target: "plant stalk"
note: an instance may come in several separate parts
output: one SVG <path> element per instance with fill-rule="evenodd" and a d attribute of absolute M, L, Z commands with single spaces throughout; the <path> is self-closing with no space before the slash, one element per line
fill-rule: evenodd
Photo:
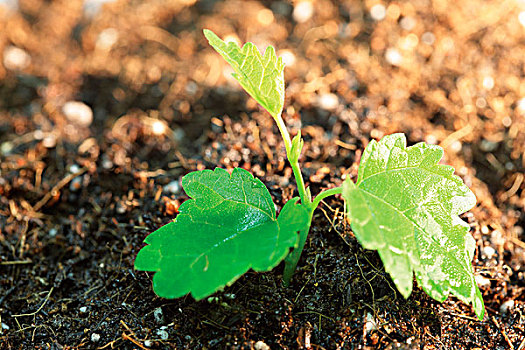
<path fill-rule="evenodd" d="M 338 194 L 342 192 L 342 188 L 340 187 L 330 189 L 322 192 L 316 196 L 313 202 L 307 194 L 303 177 L 298 161 L 290 162 L 296 182 L 302 205 L 303 204 L 307 209 L 309 214 L 309 224 L 305 229 L 299 232 L 299 241 L 298 245 L 285 259 L 285 266 L 283 274 L 283 284 L 287 287 L 290 283 L 299 261 L 307 239 L 313 216 L 313 212 L 323 199 L 328 196 Z M 292 145 L 291 138 L 281 114 L 274 117 L 285 144 L 287 159 L 290 161 L 290 153 L 292 149 Z"/>

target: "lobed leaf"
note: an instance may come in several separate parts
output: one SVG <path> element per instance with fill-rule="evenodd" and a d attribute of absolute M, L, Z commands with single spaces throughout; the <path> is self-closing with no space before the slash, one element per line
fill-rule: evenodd
<path fill-rule="evenodd" d="M 140 250 L 135 261 L 135 269 L 146 271 L 154 271 L 153 288 L 157 295 L 167 298 L 178 298 L 190 292 L 197 301 L 232 283 L 251 268 L 257 271 L 269 271 L 285 258 L 291 248 L 297 245 L 299 231 L 308 225 L 309 216 L 307 210 L 294 199 L 287 202 L 277 219 L 271 196 L 262 182 L 254 177 L 246 170 L 238 168 L 234 169 L 231 175 L 225 170 L 217 168 L 213 171 L 209 170 L 192 172 L 183 178 L 183 186 L 187 194 L 192 198 L 181 205 L 179 214 L 174 221 L 162 227 L 148 236 L 145 240 L 146 246 Z"/>
<path fill-rule="evenodd" d="M 356 185 L 348 178 L 343 185 L 343 193 L 347 206 L 352 228 L 357 238 L 365 248 L 377 250 L 387 271 L 403 296 L 408 297 L 412 291 L 413 271 L 419 285 L 435 300 L 444 301 L 450 293 L 467 303 L 472 303 L 478 318 L 482 320 L 484 313 L 484 303 L 474 278 L 471 264 L 476 244 L 469 232 L 469 226 L 457 216 L 472 208 L 476 202 L 475 196 L 459 177 L 453 175 L 454 168 L 436 163 L 443 157 L 443 149 L 438 146 L 420 143 L 407 148 L 405 135 L 401 134 L 387 135 L 378 142 L 372 141 L 365 149 L 360 165 Z"/>
<path fill-rule="evenodd" d="M 210 30 L 204 28 L 204 34 L 213 48 L 231 65 L 235 72 L 233 75 L 247 92 L 276 119 L 281 114 L 284 103 L 284 64 L 281 58 L 277 58 L 275 50 L 271 45 L 267 48 L 263 57 L 254 44 L 249 42 L 245 44 L 242 48 L 232 42 L 227 43 L 222 40 Z"/>

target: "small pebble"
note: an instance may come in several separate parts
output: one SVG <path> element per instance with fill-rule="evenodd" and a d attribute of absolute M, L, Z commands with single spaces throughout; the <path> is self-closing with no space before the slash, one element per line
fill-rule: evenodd
<path fill-rule="evenodd" d="M 480 275 L 476 275 L 475 278 L 476 284 L 479 286 L 477 287 L 486 288 L 490 287 L 491 283 L 489 279 L 485 277 Z"/>
<path fill-rule="evenodd" d="M 366 318 L 365 329 L 366 333 L 368 333 L 377 329 L 377 325 L 372 315 L 373 314 L 367 313 Z"/>
<path fill-rule="evenodd" d="M 296 56 L 289 50 L 281 50 L 280 52 L 279 50 L 278 56 L 281 57 L 286 67 L 290 67 L 294 65 L 296 61 Z"/>
<path fill-rule="evenodd" d="M 415 26 L 416 25 L 416 21 L 413 17 L 407 16 L 408 17 L 403 17 L 400 22 L 401 27 L 405 30 L 408 31 L 412 30 Z"/>
<path fill-rule="evenodd" d="M 80 306 L 79 311 L 82 313 L 86 313 L 87 311 L 87 307 L 85 306 L 81 307 Z"/>
<path fill-rule="evenodd" d="M 403 60 L 402 56 L 397 49 L 393 48 L 388 48 L 385 54 L 385 58 L 387 62 L 394 66 L 400 66 Z"/>
<path fill-rule="evenodd" d="M 339 102 L 338 96 L 332 93 L 325 93 L 320 96 L 318 100 L 318 103 L 320 107 L 326 110 L 333 110 L 338 106 Z"/>
<path fill-rule="evenodd" d="M 1 323 L 1 328 L 5 330 L 9 330 L 10 328 L 7 324 L 3 323 Z"/>
<path fill-rule="evenodd" d="M 28 67 L 31 62 L 31 58 L 29 54 L 24 50 L 20 48 L 13 46 L 9 46 L 4 49 L 3 54 L 3 61 L 4 65 L 7 69 L 14 70 L 22 70 Z"/>
<path fill-rule="evenodd" d="M 144 342 L 144 346 L 146 347 L 150 347 L 152 346 L 152 342 L 149 340 L 145 340 Z"/>
<path fill-rule="evenodd" d="M 312 2 L 308 1 L 299 1 L 294 8 L 293 13 L 293 17 L 295 21 L 299 23 L 303 23 L 307 21 L 312 17 L 314 9 L 313 6 Z"/>
<path fill-rule="evenodd" d="M 77 192 L 82 186 L 82 181 L 81 177 L 75 177 L 71 182 L 69 187 L 70 191 L 75 192 Z"/>
<path fill-rule="evenodd" d="M 496 253 L 495 249 L 490 246 L 485 246 L 483 249 L 483 254 L 489 259 L 491 259 Z"/>
<path fill-rule="evenodd" d="M 254 349 L 257 350 L 270 350 L 270 348 L 267 344 L 262 341 L 259 341 L 254 344 Z"/>
<path fill-rule="evenodd" d="M 173 181 L 171 182 L 165 186 L 164 186 L 163 190 L 172 194 L 176 194 L 180 193 L 181 187 L 179 181 Z"/>
<path fill-rule="evenodd" d="M 98 342 L 100 340 L 101 336 L 99 334 L 95 333 L 94 332 L 91 336 L 91 341 L 94 342 Z"/>
<path fill-rule="evenodd" d="M 117 43 L 119 36 L 119 35 L 118 31 L 114 28 L 108 28 L 101 31 L 98 36 L 95 45 L 96 49 L 104 51 L 108 51 Z"/>
<path fill-rule="evenodd" d="M 48 233 L 50 237 L 55 237 L 57 233 L 58 232 L 56 228 L 51 228 Z"/>
<path fill-rule="evenodd" d="M 78 164 L 74 164 L 69 167 L 69 172 L 73 174 L 78 172 L 79 170 L 80 172 L 80 166 L 76 165 Z"/>
<path fill-rule="evenodd" d="M 386 15 L 386 9 L 384 5 L 380 4 L 375 4 L 370 10 L 370 14 L 372 18 L 376 21 L 380 21 L 384 19 Z"/>
<path fill-rule="evenodd" d="M 167 331 L 163 330 L 159 330 L 158 329 L 157 334 L 162 340 L 167 340 L 169 337 L 169 335 Z"/>
<path fill-rule="evenodd" d="M 62 110 L 67 119 L 71 122 L 80 126 L 86 127 L 92 124 L 93 118 L 93 113 L 90 107 L 85 104 L 85 103 L 77 101 L 67 101 L 63 106 Z"/>
<path fill-rule="evenodd" d="M 514 300 L 510 299 L 501 304 L 500 308 L 500 312 L 503 314 L 507 314 L 509 310 L 511 310 L 513 309 L 515 304 Z"/>
<path fill-rule="evenodd" d="M 165 322 L 163 312 L 161 307 L 159 307 L 155 309 L 153 313 L 155 320 L 157 323 L 161 324 Z"/>

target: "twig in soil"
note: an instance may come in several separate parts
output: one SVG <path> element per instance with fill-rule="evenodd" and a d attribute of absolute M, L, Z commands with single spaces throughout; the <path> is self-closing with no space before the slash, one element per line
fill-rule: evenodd
<path fill-rule="evenodd" d="M 147 348 L 142 345 L 139 341 L 131 337 L 127 334 L 124 332 L 122 333 L 122 337 L 124 340 L 128 340 L 130 341 L 141 348 L 141 349 L 148 350 Z M 123 320 L 120 320 L 120 322 L 129 333 L 134 337 L 136 337 L 136 335 L 127 325 Z"/>
<path fill-rule="evenodd" d="M 507 334 L 506 333 L 504 328 L 500 326 L 499 322 L 497 320 L 493 315 L 492 318 L 492 319 L 494 323 L 500 331 L 508 344 L 511 350 L 514 350 L 514 347 Z M 520 347 L 521 349 L 521 344 Z"/>
<path fill-rule="evenodd" d="M 54 289 L 54 287 L 52 287 L 48 293 L 44 301 L 39 308 L 35 311 L 31 313 L 25 314 L 11 315 L 11 317 L 17 317 L 28 316 L 32 316 L 36 314 L 44 307 L 48 300 L 50 296 Z"/>
<path fill-rule="evenodd" d="M 0 262 L 0 265 L 15 265 L 28 264 L 32 263 L 32 260 L 28 259 L 24 260 L 12 261 L 8 261 Z"/>
<path fill-rule="evenodd" d="M 525 336 L 523 340 L 524 341 L 522 341 L 517 350 L 524 350 L 525 348 Z"/>
<path fill-rule="evenodd" d="M 72 174 L 67 175 L 67 176 L 58 182 L 51 190 L 52 191 L 47 192 L 43 198 L 33 206 L 33 211 L 37 212 L 54 196 L 66 185 L 75 178 L 83 174 L 83 173 L 87 171 L 87 168 L 83 168 L 78 171 Z"/>

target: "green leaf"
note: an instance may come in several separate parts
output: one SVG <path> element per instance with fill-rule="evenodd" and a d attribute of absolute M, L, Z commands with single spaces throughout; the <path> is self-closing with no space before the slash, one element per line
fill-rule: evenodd
<path fill-rule="evenodd" d="M 213 48 L 231 65 L 235 72 L 233 75 L 247 92 L 275 118 L 281 114 L 284 103 L 284 64 L 281 58 L 276 58 L 275 50 L 271 45 L 267 48 L 263 56 L 253 43 L 248 42 L 241 48 L 234 43 L 230 42 L 226 43 L 211 31 L 204 28 L 204 34 Z"/>
<path fill-rule="evenodd" d="M 156 272 L 153 278 L 153 288 L 157 295 L 167 298 L 177 298 L 191 292 L 195 299 L 199 300 L 232 283 L 251 268 L 257 271 L 269 271 L 286 257 L 290 249 L 297 245 L 299 231 L 308 225 L 309 216 L 307 210 L 294 199 L 287 202 L 277 219 L 271 196 L 262 182 L 243 169 L 235 168 L 231 175 L 225 170 L 217 168 L 213 171 L 209 170 L 193 172 L 183 177 L 183 186 L 187 194 L 192 198 L 181 205 L 179 214 L 174 221 L 162 227 L 148 236 L 145 241 L 148 245 L 141 249 L 135 261 L 135 269 Z"/>
<path fill-rule="evenodd" d="M 343 185 L 343 193 L 347 206 L 352 228 L 357 238 L 366 249 L 377 249 L 387 271 L 403 296 L 408 297 L 412 291 L 413 271 L 420 286 L 435 300 L 444 301 L 450 293 L 467 303 L 472 303 L 478 318 L 482 320 L 484 313 L 484 303 L 474 278 L 471 264 L 476 244 L 469 232 L 469 226 L 457 216 L 472 208 L 477 199 L 459 177 L 453 175 L 454 169 L 450 166 L 437 164 L 443 155 L 443 149 L 438 146 L 420 143 L 407 148 L 405 135 L 395 134 L 385 137 L 378 142 L 372 140 L 365 150 L 360 165 L 356 185 L 348 178 Z"/>
<path fill-rule="evenodd" d="M 300 130 L 292 140 L 292 145 L 290 154 L 288 155 L 290 163 L 295 164 L 293 163 L 297 163 L 301 153 L 304 145 L 304 141 L 301 136 L 301 132 Z"/>

